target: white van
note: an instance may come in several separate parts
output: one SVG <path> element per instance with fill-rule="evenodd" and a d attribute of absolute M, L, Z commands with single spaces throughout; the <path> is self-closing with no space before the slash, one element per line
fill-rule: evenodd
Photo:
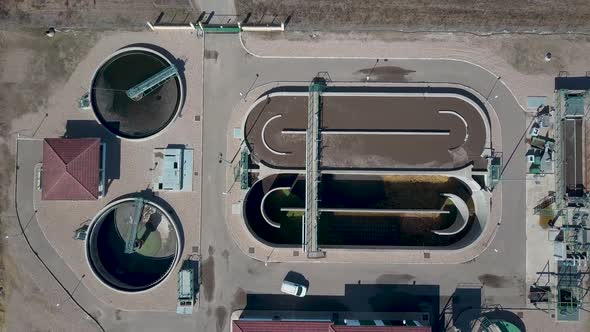
<path fill-rule="evenodd" d="M 285 280 L 282 283 L 281 288 L 281 292 L 291 295 L 299 297 L 303 297 L 306 295 L 307 291 L 307 287 L 303 285 L 298 284 Z"/>

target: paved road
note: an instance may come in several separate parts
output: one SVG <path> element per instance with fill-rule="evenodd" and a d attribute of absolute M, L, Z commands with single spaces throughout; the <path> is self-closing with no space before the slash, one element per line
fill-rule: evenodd
<path fill-rule="evenodd" d="M 225 171 L 218 165 L 218 154 L 226 148 L 226 127 L 234 105 L 240 103 L 240 92 L 245 92 L 259 74 L 257 85 L 277 81 L 310 81 L 319 71 L 328 71 L 334 81 L 361 81 L 365 76 L 360 71 L 373 65 L 374 60 L 306 60 L 260 59 L 245 53 L 235 35 L 207 36 L 206 50 L 216 51 L 218 55 L 205 60 L 203 167 L 202 255 L 203 283 L 200 310 L 192 317 L 182 317 L 172 314 L 119 312 L 106 304 L 98 302 L 82 285 L 76 289 L 75 296 L 87 309 L 100 318 L 109 331 L 229 331 L 229 316 L 232 310 L 246 306 L 260 308 L 272 306 L 273 299 L 249 294 L 278 293 L 281 280 L 289 271 L 296 270 L 310 282 L 310 296 L 344 296 L 346 287 L 356 284 L 409 284 L 428 285 L 442 296 L 441 307 L 460 284 L 486 283 L 485 294 L 488 302 L 501 304 L 507 307 L 524 305 L 525 242 L 524 225 L 525 215 L 524 172 L 524 146 L 520 145 L 504 172 L 505 177 L 512 180 L 503 183 L 503 215 L 502 224 L 490 248 L 496 248 L 499 252 L 489 249 L 472 263 L 459 266 L 438 265 L 304 264 L 263 263 L 250 259 L 237 248 L 227 231 L 223 213 L 222 192 L 225 188 Z M 388 64 L 413 71 L 412 80 L 421 81 L 463 83 L 484 95 L 499 96 L 491 100 L 501 120 L 505 162 L 515 148 L 525 127 L 524 115 L 507 89 L 485 70 L 464 63 L 448 61 L 390 60 Z M 32 168 L 40 151 L 19 155 L 19 213 L 23 221 L 32 215 L 33 207 L 22 202 L 32 202 Z M 34 244 L 67 287 L 74 289 L 79 282 L 38 232 Z M 279 298 L 286 305 L 297 305 L 295 298 Z M 64 292 L 54 295 L 64 299 Z M 35 264 L 34 259 L 22 264 Z"/>

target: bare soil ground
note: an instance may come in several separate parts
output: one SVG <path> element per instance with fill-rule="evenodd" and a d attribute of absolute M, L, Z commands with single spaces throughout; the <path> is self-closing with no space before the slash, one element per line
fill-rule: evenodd
<path fill-rule="evenodd" d="M 14 167 L 14 163 L 9 146 L 16 133 L 11 132 L 11 121 L 25 114 L 36 112 L 43 108 L 54 86 L 58 86 L 66 80 L 81 58 L 86 54 L 86 50 L 96 39 L 96 33 L 69 33 L 57 34 L 54 39 L 47 38 L 39 31 L 34 30 L 19 32 L 0 32 L 0 153 L 3 157 L 0 163 L 0 188 L 11 188 L 10 181 Z M 0 195 L 0 212 L 6 211 L 10 205 L 9 196 L 10 190 L 1 190 Z"/>
<path fill-rule="evenodd" d="M 586 0 L 574 0 L 566 2 L 555 0 L 520 1 L 506 0 L 477 0 L 473 1 L 461 0 L 374 0 L 370 1 L 344 0 L 339 1 L 323 0 L 310 1 L 304 0 L 234 0 L 237 13 L 244 16 L 251 12 L 250 22 L 271 20 L 275 17 L 283 20 L 290 17 L 288 26 L 295 30 L 364 30 L 397 29 L 424 31 L 471 31 L 475 32 L 530 31 L 565 32 L 569 31 L 590 32 L 590 3 Z"/>
<path fill-rule="evenodd" d="M 0 157 L 0 215 L 2 216 L 0 224 L 0 233 L 5 233 L 5 223 L 14 221 L 9 217 L 14 215 L 13 203 L 14 143 L 16 132 L 11 131 L 12 121 L 29 113 L 42 112 L 54 87 L 62 86 L 81 59 L 85 58 L 86 50 L 98 39 L 98 34 L 77 32 L 57 34 L 55 38 L 47 38 L 40 30 L 15 32 L 0 32 Z M 17 259 L 11 257 L 3 242 L 0 251 L 0 325 L 3 321 L 5 305 L 22 317 L 18 308 L 38 308 L 36 323 L 40 322 L 56 313 L 51 311 L 43 312 L 43 308 L 52 308 L 44 303 L 44 298 L 33 280 L 19 272 L 18 265 L 14 263 Z M 38 124 L 32 122 L 30 128 L 21 128 L 23 134 L 30 135 Z M 28 329 L 42 328 L 42 324 L 37 325 L 31 319 Z"/>
<path fill-rule="evenodd" d="M 70 28 L 113 29 L 123 29 L 128 30 L 145 29 L 147 21 L 153 21 L 164 11 L 166 21 L 173 21 L 177 23 L 188 18 L 188 15 L 200 15 L 200 10 L 192 5 L 192 0 L 64 0 L 1 0 L 0 5 L 0 27 L 49 27 L 49 26 Z"/>

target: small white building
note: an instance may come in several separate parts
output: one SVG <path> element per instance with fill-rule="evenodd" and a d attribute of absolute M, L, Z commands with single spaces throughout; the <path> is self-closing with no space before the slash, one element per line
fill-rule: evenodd
<path fill-rule="evenodd" d="M 152 170 L 153 174 L 152 179 L 152 187 L 154 191 L 175 191 L 188 192 L 192 191 L 193 161 L 193 150 L 182 148 L 162 148 L 158 149 L 154 149 L 154 166 Z"/>

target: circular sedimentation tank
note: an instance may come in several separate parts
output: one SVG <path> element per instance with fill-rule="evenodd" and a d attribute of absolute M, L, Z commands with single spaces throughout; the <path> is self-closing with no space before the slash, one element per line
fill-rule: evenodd
<path fill-rule="evenodd" d="M 95 117 L 107 130 L 124 139 L 139 140 L 150 138 L 166 129 L 175 119 L 180 110 L 183 94 L 182 86 L 178 75 L 171 78 L 151 92 L 145 95 L 140 100 L 133 100 L 127 96 L 126 91 L 172 65 L 170 61 L 164 55 L 148 48 L 136 47 L 131 47 L 119 50 L 113 54 L 101 64 L 94 74 L 91 83 L 90 100 Z"/>
<path fill-rule="evenodd" d="M 146 291 L 155 287 L 167 279 L 178 262 L 181 251 L 180 233 L 172 217 L 160 206 L 152 201 L 133 198 L 126 198 L 111 203 L 99 212 L 90 225 L 86 242 L 86 256 L 88 264 L 95 275 L 103 284 L 110 288 L 123 292 L 134 293 Z M 132 243 L 134 248 L 132 253 L 125 253 L 126 243 L 130 237 L 134 216 L 139 216 L 138 221 L 137 232 Z"/>

